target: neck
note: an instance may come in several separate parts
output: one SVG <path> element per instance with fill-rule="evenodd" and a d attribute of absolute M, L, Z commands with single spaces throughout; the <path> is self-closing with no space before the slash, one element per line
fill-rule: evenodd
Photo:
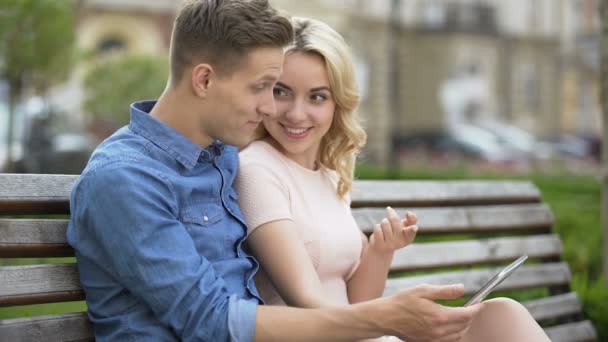
<path fill-rule="evenodd" d="M 319 169 L 319 161 L 318 154 L 319 152 L 317 148 L 317 153 L 313 155 L 304 153 L 300 154 L 293 154 L 289 153 L 274 139 L 269 135 L 263 139 L 273 146 L 280 152 L 293 161 L 305 168 L 315 171 Z"/>
<path fill-rule="evenodd" d="M 206 135 L 202 130 L 201 118 L 199 113 L 202 112 L 200 103 L 190 96 L 186 96 L 179 88 L 175 88 L 167 87 L 150 113 L 155 118 L 173 128 L 188 139 L 202 148 L 208 147 L 214 140 L 212 137 Z"/>

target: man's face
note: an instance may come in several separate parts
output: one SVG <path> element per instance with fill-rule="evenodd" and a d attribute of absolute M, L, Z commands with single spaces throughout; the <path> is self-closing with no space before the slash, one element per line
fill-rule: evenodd
<path fill-rule="evenodd" d="M 211 103 L 209 118 L 202 128 L 207 135 L 231 145 L 239 146 L 245 146 L 252 140 L 256 129 L 264 117 L 277 115 L 273 95 L 273 88 L 281 73 L 283 62 L 283 52 L 281 48 L 259 48 L 250 52 L 239 68 L 230 75 L 222 78 L 215 74 L 208 92 L 208 98 Z"/>

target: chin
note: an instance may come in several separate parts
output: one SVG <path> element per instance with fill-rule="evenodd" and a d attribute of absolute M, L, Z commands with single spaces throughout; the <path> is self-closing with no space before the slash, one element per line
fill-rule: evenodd
<path fill-rule="evenodd" d="M 244 148 L 247 146 L 254 140 L 252 135 L 248 137 L 241 137 L 234 139 L 230 141 L 225 141 L 226 144 L 232 145 L 238 148 L 239 150 Z"/>

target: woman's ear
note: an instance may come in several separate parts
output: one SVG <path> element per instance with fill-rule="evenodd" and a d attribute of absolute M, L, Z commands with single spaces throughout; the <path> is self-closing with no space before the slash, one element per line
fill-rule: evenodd
<path fill-rule="evenodd" d="M 191 82 L 193 91 L 195 95 L 201 98 L 206 98 L 208 90 L 211 84 L 211 76 L 214 72 L 213 67 L 209 64 L 203 63 L 195 66 L 192 70 L 191 77 L 192 77 Z"/>

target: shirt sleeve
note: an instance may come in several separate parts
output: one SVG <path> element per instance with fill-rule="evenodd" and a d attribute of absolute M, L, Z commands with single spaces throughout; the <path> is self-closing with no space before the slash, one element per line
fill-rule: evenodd
<path fill-rule="evenodd" d="M 211 263 L 197 252 L 193 240 L 182 223 L 177 219 L 179 210 L 171 185 L 158 171 L 132 163 L 114 163 L 96 169 L 82 177 L 72 194 L 72 213 L 78 254 L 96 260 L 100 267 L 136 297 L 147 304 L 161 323 L 169 327 L 182 341 L 227 341 L 232 338 L 241 341 L 253 340 L 255 320 L 255 304 L 234 298 L 231 302 L 229 292 L 223 279 L 217 275 Z M 236 327 L 240 328 L 238 332 L 230 331 Z"/>
<path fill-rule="evenodd" d="M 235 184 L 235 188 L 239 196 L 238 202 L 248 227 L 248 234 L 258 227 L 266 223 L 284 219 L 292 219 L 290 204 L 290 195 L 287 187 L 282 181 L 281 177 L 268 167 L 259 164 L 251 163 L 240 164 L 239 172 Z"/>

